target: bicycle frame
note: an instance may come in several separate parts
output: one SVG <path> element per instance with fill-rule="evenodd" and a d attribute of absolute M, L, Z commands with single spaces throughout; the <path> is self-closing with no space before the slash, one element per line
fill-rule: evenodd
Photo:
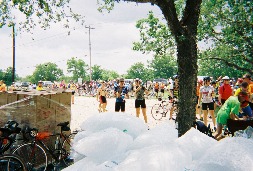
<path fill-rule="evenodd" d="M 55 152 L 55 150 L 57 150 L 61 153 L 59 154 L 63 154 L 63 150 L 64 148 L 62 147 L 63 143 L 65 140 L 69 141 L 67 135 L 66 135 L 62 133 L 58 134 L 52 135 L 50 136 L 60 136 L 59 149 L 51 149 L 48 145 L 46 145 L 43 141 L 36 138 L 32 142 L 34 145 L 34 148 L 36 148 L 36 145 L 35 144 L 39 144 L 42 148 L 46 150 L 46 152 L 48 152 L 53 158 L 55 160 L 58 162 L 60 162 L 62 159 L 62 157 L 57 155 L 53 152 Z M 32 150 L 35 151 L 35 149 Z"/>

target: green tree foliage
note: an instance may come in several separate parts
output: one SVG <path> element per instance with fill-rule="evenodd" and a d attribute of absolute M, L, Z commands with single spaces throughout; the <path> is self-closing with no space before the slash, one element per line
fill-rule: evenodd
<path fill-rule="evenodd" d="M 127 70 L 127 75 L 125 77 L 129 79 L 139 78 L 144 81 L 148 80 L 152 80 L 154 78 L 152 73 L 151 69 L 148 69 L 143 63 L 139 62 L 134 64 Z"/>
<path fill-rule="evenodd" d="M 77 81 L 78 79 L 79 78 L 88 79 L 88 71 L 89 69 L 88 64 L 86 64 L 82 59 L 78 59 L 73 57 L 67 61 L 67 69 L 68 73 L 71 73 L 72 75 L 72 80 L 73 80 Z"/>
<path fill-rule="evenodd" d="M 203 6 L 201 12 L 200 22 L 200 26 L 198 30 L 198 38 L 204 40 L 209 41 L 211 40 L 213 45 L 206 51 L 201 55 L 201 59 L 200 63 L 205 63 L 207 59 L 211 59 L 213 64 L 219 63 L 225 71 L 225 75 L 229 75 L 239 77 L 246 72 L 253 74 L 253 69 L 252 71 L 253 63 L 253 32 L 252 28 L 253 18 L 253 1 L 247 0 L 208 0 L 203 2 Z"/>
<path fill-rule="evenodd" d="M 175 74 L 177 71 L 177 65 L 175 57 L 173 57 L 175 53 L 176 48 L 175 41 L 172 36 L 171 33 L 166 25 L 160 22 L 158 18 L 155 17 L 152 11 L 150 11 L 147 18 L 137 21 L 136 27 L 139 29 L 140 35 L 140 41 L 138 42 L 134 42 L 133 45 L 133 50 L 141 51 L 143 53 L 154 53 L 154 58 L 150 63 L 150 67 L 153 71 L 154 78 L 168 78 Z"/>
<path fill-rule="evenodd" d="M 118 78 L 119 78 L 119 74 L 117 72 L 110 70 L 103 70 L 102 75 L 102 80 L 107 80 L 105 81 L 112 80 Z"/>
<path fill-rule="evenodd" d="M 92 80 L 98 80 L 102 79 L 103 75 L 104 69 L 100 68 L 102 67 L 98 65 L 94 65 L 92 68 Z"/>
<path fill-rule="evenodd" d="M 133 45 L 133 50 L 143 51 L 141 52 L 146 53 L 153 52 L 155 56 L 163 56 L 167 54 L 169 54 L 173 55 L 175 52 L 175 41 L 172 36 L 171 33 L 166 25 L 160 22 L 158 18 L 155 17 L 152 11 L 150 11 L 148 15 L 148 18 L 137 21 L 136 27 L 139 29 L 140 35 L 140 42 L 134 42 Z"/>
<path fill-rule="evenodd" d="M 9 26 L 14 24 L 20 26 L 20 29 L 24 29 L 29 31 L 37 25 L 45 29 L 50 26 L 50 23 L 54 23 L 64 21 L 66 29 L 69 25 L 69 22 L 73 19 L 78 22 L 82 17 L 79 15 L 73 12 L 69 5 L 68 5 L 70 0 L 10 0 L 0 0 L 0 28 L 7 24 Z M 20 22 L 20 17 L 25 19 Z"/>
<path fill-rule="evenodd" d="M 173 57 L 168 54 L 166 56 L 166 54 L 162 56 L 156 56 L 150 63 L 150 67 L 152 68 L 153 72 L 155 78 L 163 78 L 167 79 L 167 78 L 171 77 L 177 73 L 177 65 L 176 61 Z"/>
<path fill-rule="evenodd" d="M 12 83 L 12 74 L 13 70 L 12 72 L 12 67 L 9 67 L 5 70 L 7 71 L 4 71 L 0 70 L 0 80 L 3 80 L 4 81 L 6 85 L 11 85 Z M 18 78 L 18 75 L 15 75 L 15 78 Z"/>
<path fill-rule="evenodd" d="M 36 66 L 36 68 L 31 77 L 31 82 L 36 83 L 40 80 L 45 81 L 50 81 L 55 82 L 53 81 L 58 81 L 59 79 L 63 74 L 63 73 L 62 69 L 58 68 L 58 66 L 56 64 L 49 62 L 48 63 L 40 64 Z"/>

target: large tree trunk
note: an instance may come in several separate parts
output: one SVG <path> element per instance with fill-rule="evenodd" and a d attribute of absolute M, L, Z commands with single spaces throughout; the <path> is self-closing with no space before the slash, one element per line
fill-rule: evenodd
<path fill-rule="evenodd" d="M 195 40 L 193 39 L 191 35 L 184 35 L 184 39 L 182 40 L 178 40 L 177 44 L 178 60 L 178 64 L 179 86 L 179 102 L 178 104 L 179 108 L 179 112 L 177 117 L 178 121 L 178 133 L 179 137 L 181 136 L 192 127 L 193 123 L 195 120 L 196 110 L 195 112 L 196 102 L 196 94 L 197 72 L 197 49 Z"/>
<path fill-rule="evenodd" d="M 157 3 L 163 13 L 170 29 L 175 38 L 177 45 L 177 55 L 179 82 L 179 102 L 178 106 L 179 108 L 179 112 L 177 117 L 178 121 L 178 136 L 181 136 L 191 128 L 195 120 L 196 110 L 195 112 L 196 102 L 196 94 L 197 72 L 197 45 L 196 40 L 198 21 L 200 11 L 200 7 L 202 0 L 187 0 L 183 16 L 179 22 L 176 11 L 174 2 L 175 1 L 171 0 L 158 1 Z"/>
<path fill-rule="evenodd" d="M 197 47 L 196 40 L 198 21 L 202 0 L 186 0 L 186 3 L 182 19 L 179 21 L 176 9 L 174 0 L 124 0 L 131 2 L 147 3 L 149 2 L 158 6 L 161 10 L 167 22 L 170 29 L 176 40 L 177 44 L 178 60 L 179 90 L 179 110 L 178 117 L 178 133 L 179 137 L 181 136 L 190 129 L 195 119 L 196 94 L 197 72 Z"/>

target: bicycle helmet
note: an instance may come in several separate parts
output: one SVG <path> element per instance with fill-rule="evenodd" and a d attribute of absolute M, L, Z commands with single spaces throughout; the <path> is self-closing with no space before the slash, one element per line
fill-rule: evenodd
<path fill-rule="evenodd" d="M 205 78 L 204 76 L 203 81 L 210 81 L 212 79 L 208 76 L 206 77 Z"/>
<path fill-rule="evenodd" d="M 178 75 L 174 75 L 173 78 L 174 79 L 178 79 Z"/>

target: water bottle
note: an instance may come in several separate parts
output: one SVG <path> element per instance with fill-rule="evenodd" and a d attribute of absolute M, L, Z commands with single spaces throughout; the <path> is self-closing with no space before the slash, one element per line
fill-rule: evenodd
<path fill-rule="evenodd" d="M 59 149 L 59 137 L 57 137 L 55 141 L 55 148 L 56 150 Z"/>

